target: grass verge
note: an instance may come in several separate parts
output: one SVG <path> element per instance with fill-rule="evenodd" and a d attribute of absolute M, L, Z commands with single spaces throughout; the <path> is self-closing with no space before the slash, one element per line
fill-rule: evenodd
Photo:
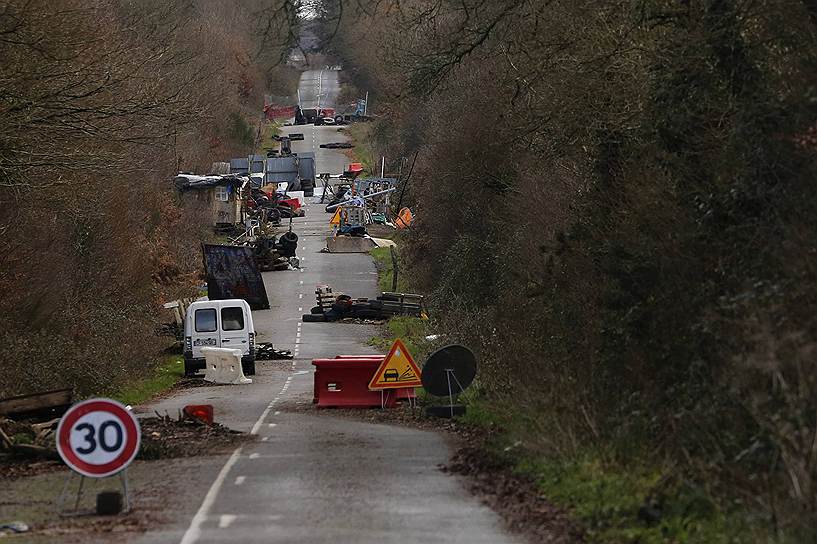
<path fill-rule="evenodd" d="M 469 405 L 463 421 L 468 424 L 498 431 L 484 446 L 486 455 L 502 460 L 517 474 L 533 479 L 545 497 L 555 505 L 566 510 L 585 529 L 586 543 L 619 544 L 699 543 L 726 544 L 772 542 L 796 542 L 775 537 L 762 520 L 750 519 L 738 513 L 740 505 L 735 505 L 733 514 L 728 505 L 718 505 L 710 497 L 705 488 L 694 483 L 657 459 L 635 452 L 613 451 L 602 446 L 581 449 L 560 455 L 544 455 L 527 449 L 524 416 L 517 409 L 510 413 L 485 403 L 476 391 L 469 391 L 460 398 Z"/>
<path fill-rule="evenodd" d="M 277 150 L 279 146 L 277 141 L 274 138 L 280 134 L 280 128 L 278 124 L 274 122 L 265 121 L 261 128 L 262 132 L 259 143 L 258 148 L 262 154 L 269 150 Z"/>
<path fill-rule="evenodd" d="M 370 253 L 374 261 L 378 274 L 378 286 L 381 291 L 392 291 L 393 277 L 394 273 L 390 250 L 389 246 L 371 249 Z M 409 292 L 410 290 L 406 275 L 400 272 L 399 253 L 398 248 L 394 248 L 397 253 L 398 265 L 398 278 L 396 292 Z"/>
<path fill-rule="evenodd" d="M 365 171 L 374 176 L 377 161 L 375 153 L 371 147 L 371 142 L 370 135 L 372 128 L 372 123 L 354 123 L 345 126 L 344 132 L 355 147 L 348 150 L 347 155 L 352 161 L 362 163 Z"/>
<path fill-rule="evenodd" d="M 183 360 L 180 355 L 173 355 L 162 358 L 155 368 L 152 374 L 139 379 L 133 380 L 106 395 L 127 405 L 138 405 L 150 399 L 159 393 L 170 388 L 184 376 Z"/>

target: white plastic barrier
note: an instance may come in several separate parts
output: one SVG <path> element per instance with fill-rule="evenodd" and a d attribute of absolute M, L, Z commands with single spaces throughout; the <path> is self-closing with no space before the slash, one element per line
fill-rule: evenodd
<path fill-rule="evenodd" d="M 252 383 L 251 379 L 245 377 L 241 363 L 242 351 L 237 349 L 217 348 L 202 348 L 206 363 L 205 380 L 213 383 L 230 384 L 238 385 Z"/>

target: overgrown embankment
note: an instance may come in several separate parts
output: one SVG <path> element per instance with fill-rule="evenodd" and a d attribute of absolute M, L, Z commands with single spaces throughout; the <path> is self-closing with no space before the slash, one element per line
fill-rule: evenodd
<path fill-rule="evenodd" d="M 398 11 L 372 5 L 367 12 L 343 12 L 334 43 L 346 65 L 358 65 L 356 86 L 369 89 L 379 105 L 379 154 L 411 163 L 407 197 L 417 216 L 405 254 L 415 285 L 430 294 L 440 330 L 480 351 L 481 363 L 476 406 L 505 430 L 505 446 L 516 452 L 522 468 L 539 474 L 543 490 L 573 507 L 603 541 L 754 541 L 773 538 L 809 541 L 817 524 L 817 375 L 812 371 L 817 334 L 817 198 L 813 181 L 817 172 L 815 77 L 817 70 L 817 13 L 808 2 L 789 0 L 775 4 L 709 0 L 694 2 L 472 2 L 468 0 L 423 11 L 415 4 Z M 366 41 L 354 40 L 354 28 L 369 28 Z"/>
<path fill-rule="evenodd" d="M 0 195 L 0 293 L 0 396 L 73 385 L 80 394 L 111 390 L 150 371 L 166 341 L 155 335 L 160 303 L 193 293 L 200 267 L 199 244 L 209 236 L 207 218 L 196 206 L 182 206 L 173 193 L 171 179 L 178 170 L 208 172 L 212 163 L 253 151 L 264 91 L 280 94 L 281 81 L 293 82 L 292 70 L 279 65 L 281 37 L 288 36 L 290 19 L 265 14 L 263 2 L 221 3 L 199 0 L 183 3 L 127 2 L 116 0 L 70 0 L 57 2 L 11 0 L 5 3 L 0 18 Z"/>

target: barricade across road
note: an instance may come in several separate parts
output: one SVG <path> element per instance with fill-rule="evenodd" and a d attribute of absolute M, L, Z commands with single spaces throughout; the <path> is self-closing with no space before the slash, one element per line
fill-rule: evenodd
<path fill-rule="evenodd" d="M 357 408 L 376 407 L 393 408 L 398 400 L 411 399 L 416 397 L 414 388 L 403 388 L 383 393 L 379 391 L 369 391 L 368 383 L 384 359 L 385 355 L 368 354 L 366 355 L 339 355 L 332 359 L 316 359 L 311 363 L 315 366 L 313 402 L 320 408 L 336 407 Z"/>
<path fill-rule="evenodd" d="M 245 377 L 241 363 L 242 351 L 237 349 L 217 348 L 210 348 L 208 347 L 201 350 L 205 357 L 206 365 L 205 380 L 214 383 L 240 385 L 253 383 L 251 379 Z"/>
<path fill-rule="evenodd" d="M 383 407 L 394 407 L 396 403 L 396 395 L 384 395 L 377 391 L 370 391 L 367 385 L 382 360 L 374 358 L 339 358 L 335 359 L 316 359 L 311 362 L 315 366 L 314 385 L 315 402 L 319 408 L 335 407 L 356 408 Z"/>

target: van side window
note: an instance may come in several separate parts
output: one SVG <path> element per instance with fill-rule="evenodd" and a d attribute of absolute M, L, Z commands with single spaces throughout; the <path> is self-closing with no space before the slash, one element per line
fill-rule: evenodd
<path fill-rule="evenodd" d="M 222 326 L 224 331 L 244 330 L 244 320 L 243 309 L 240 307 L 226 307 L 221 309 Z"/>
<path fill-rule="evenodd" d="M 196 332 L 215 332 L 217 329 L 216 311 L 213 307 L 208 309 L 195 310 L 195 328 Z"/>

